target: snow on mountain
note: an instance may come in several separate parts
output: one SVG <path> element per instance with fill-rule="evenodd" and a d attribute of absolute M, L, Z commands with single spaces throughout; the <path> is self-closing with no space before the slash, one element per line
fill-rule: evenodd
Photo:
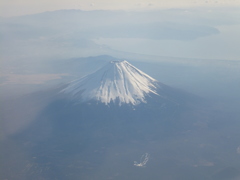
<path fill-rule="evenodd" d="M 64 89 L 61 92 L 71 96 L 75 100 L 82 102 L 93 100 L 99 101 L 105 104 L 112 102 L 118 102 L 120 105 L 125 103 L 128 104 L 136 105 L 142 102 L 146 104 L 146 96 L 148 96 L 152 93 L 157 95 L 158 81 L 143 72 L 124 60 L 125 61 L 112 61 L 101 68 L 95 72 L 80 79 L 76 80 L 72 82 Z"/>

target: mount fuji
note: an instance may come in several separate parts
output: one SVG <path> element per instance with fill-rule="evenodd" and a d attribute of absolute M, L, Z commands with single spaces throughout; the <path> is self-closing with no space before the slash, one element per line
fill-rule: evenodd
<path fill-rule="evenodd" d="M 113 162 L 106 166 L 108 170 L 113 164 L 117 165 L 116 169 L 122 172 L 115 180 L 124 179 L 141 179 L 141 174 L 135 173 L 137 178 L 128 177 L 124 176 L 126 168 L 135 171 L 136 166 L 132 155 L 136 153 L 140 155 L 144 152 L 154 152 L 156 148 L 167 146 L 171 148 L 171 143 L 168 144 L 169 138 L 176 137 L 197 128 L 198 121 L 204 124 L 198 104 L 199 98 L 189 93 L 171 87 L 161 83 L 135 67 L 126 61 L 111 61 L 95 72 L 79 79 L 71 82 L 65 86 L 39 95 L 33 94 L 41 99 L 47 95 L 50 99 L 47 104 L 36 117 L 27 128 L 14 135 L 13 140 L 18 144 L 22 144 L 22 149 L 32 156 L 30 160 L 35 167 L 41 170 L 39 175 L 34 169 L 34 173 L 28 173 L 24 179 L 38 179 L 35 177 L 42 177 L 42 179 L 66 179 L 66 175 L 68 175 L 67 179 L 108 179 L 104 176 L 101 178 L 96 177 L 89 178 L 89 174 L 98 172 L 98 168 L 102 166 L 107 158 L 109 153 L 114 153 L 111 158 L 118 163 Z M 184 152 L 189 150 L 185 148 L 185 141 L 183 141 Z M 156 152 L 155 158 L 163 151 Z M 118 153 L 124 160 L 118 159 Z M 156 174 L 154 167 L 150 169 Z M 129 162 L 125 157 L 131 158 Z M 75 176 L 71 177 L 73 172 Z"/>
<path fill-rule="evenodd" d="M 114 102 L 119 101 L 119 105 L 124 104 L 124 103 L 129 104 L 136 105 L 140 103 L 146 103 L 145 96 L 149 96 L 150 94 L 154 94 L 158 95 L 156 91 L 158 86 L 157 81 L 143 72 L 136 68 L 126 61 L 112 61 L 103 67 L 95 72 L 71 83 L 62 92 L 68 94 L 74 98 L 84 102 L 91 100 L 96 100 L 108 105 L 111 101 Z"/>
<path fill-rule="evenodd" d="M 163 105 L 170 104 L 178 105 L 182 103 L 187 100 L 186 93 L 175 89 L 161 83 L 132 65 L 128 61 L 122 60 L 124 61 L 111 61 L 104 66 L 93 73 L 71 82 L 63 89 L 60 92 L 65 95 L 70 100 L 78 103 L 82 103 L 91 102 L 96 104 L 113 105 L 123 106 L 122 105 L 138 106 L 142 104 L 147 104 L 152 101 L 159 102 Z"/>

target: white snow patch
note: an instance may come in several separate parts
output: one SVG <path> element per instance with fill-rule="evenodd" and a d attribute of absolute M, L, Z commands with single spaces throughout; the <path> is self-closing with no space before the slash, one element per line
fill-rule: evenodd
<path fill-rule="evenodd" d="M 151 93 L 158 95 L 156 91 L 157 87 L 157 80 L 156 80 L 138 69 L 126 61 L 112 61 L 95 72 L 80 79 L 76 80 L 72 82 L 64 89 L 61 92 L 72 95 L 71 96 L 75 99 L 83 102 L 91 100 L 96 100 L 106 104 L 110 103 L 111 101 L 116 102 L 114 101 L 119 100 L 119 105 L 125 103 L 135 105 L 145 101 L 145 96 Z"/>

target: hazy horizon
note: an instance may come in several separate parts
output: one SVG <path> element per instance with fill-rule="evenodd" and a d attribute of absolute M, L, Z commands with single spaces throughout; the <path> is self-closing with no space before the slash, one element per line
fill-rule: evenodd
<path fill-rule="evenodd" d="M 48 1 L 44 0 L 40 1 L 35 1 L 33 2 L 29 0 L 20 1 L 16 0 L 10 1 L 5 0 L 1 0 L 0 16 L 4 16 L 6 17 L 26 15 L 41 13 L 48 11 L 53 11 L 63 9 L 79 9 L 88 11 L 95 10 L 116 10 L 137 11 L 141 11 L 158 10 L 182 8 L 182 9 L 195 8 L 212 8 L 216 7 L 219 8 L 240 7 L 240 2 L 236 0 L 220 0 L 216 1 L 212 0 L 205 1 L 195 0 L 180 0 L 182 1 L 174 0 L 165 1 L 163 0 L 154 0 L 148 1 L 150 0 L 138 1 L 135 0 L 129 1 L 124 0 L 120 1 L 116 0 L 108 1 L 110 0 L 105 0 L 91 1 L 81 0 L 77 2 L 72 0 L 68 1 L 58 1 L 54 0 Z"/>

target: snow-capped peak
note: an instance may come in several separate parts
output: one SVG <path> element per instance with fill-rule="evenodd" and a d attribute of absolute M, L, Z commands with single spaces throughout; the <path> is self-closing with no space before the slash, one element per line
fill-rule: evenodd
<path fill-rule="evenodd" d="M 101 68 L 95 72 L 80 79 L 76 80 L 72 82 L 61 92 L 71 95 L 71 97 L 78 101 L 85 102 L 91 100 L 96 100 L 101 102 L 107 104 L 111 102 L 118 102 L 120 106 L 123 103 L 135 105 L 142 102 L 146 103 L 145 97 L 152 93 L 157 95 L 156 88 L 157 90 L 157 81 L 153 78 L 143 72 L 124 60 L 125 61 L 112 61 Z"/>

